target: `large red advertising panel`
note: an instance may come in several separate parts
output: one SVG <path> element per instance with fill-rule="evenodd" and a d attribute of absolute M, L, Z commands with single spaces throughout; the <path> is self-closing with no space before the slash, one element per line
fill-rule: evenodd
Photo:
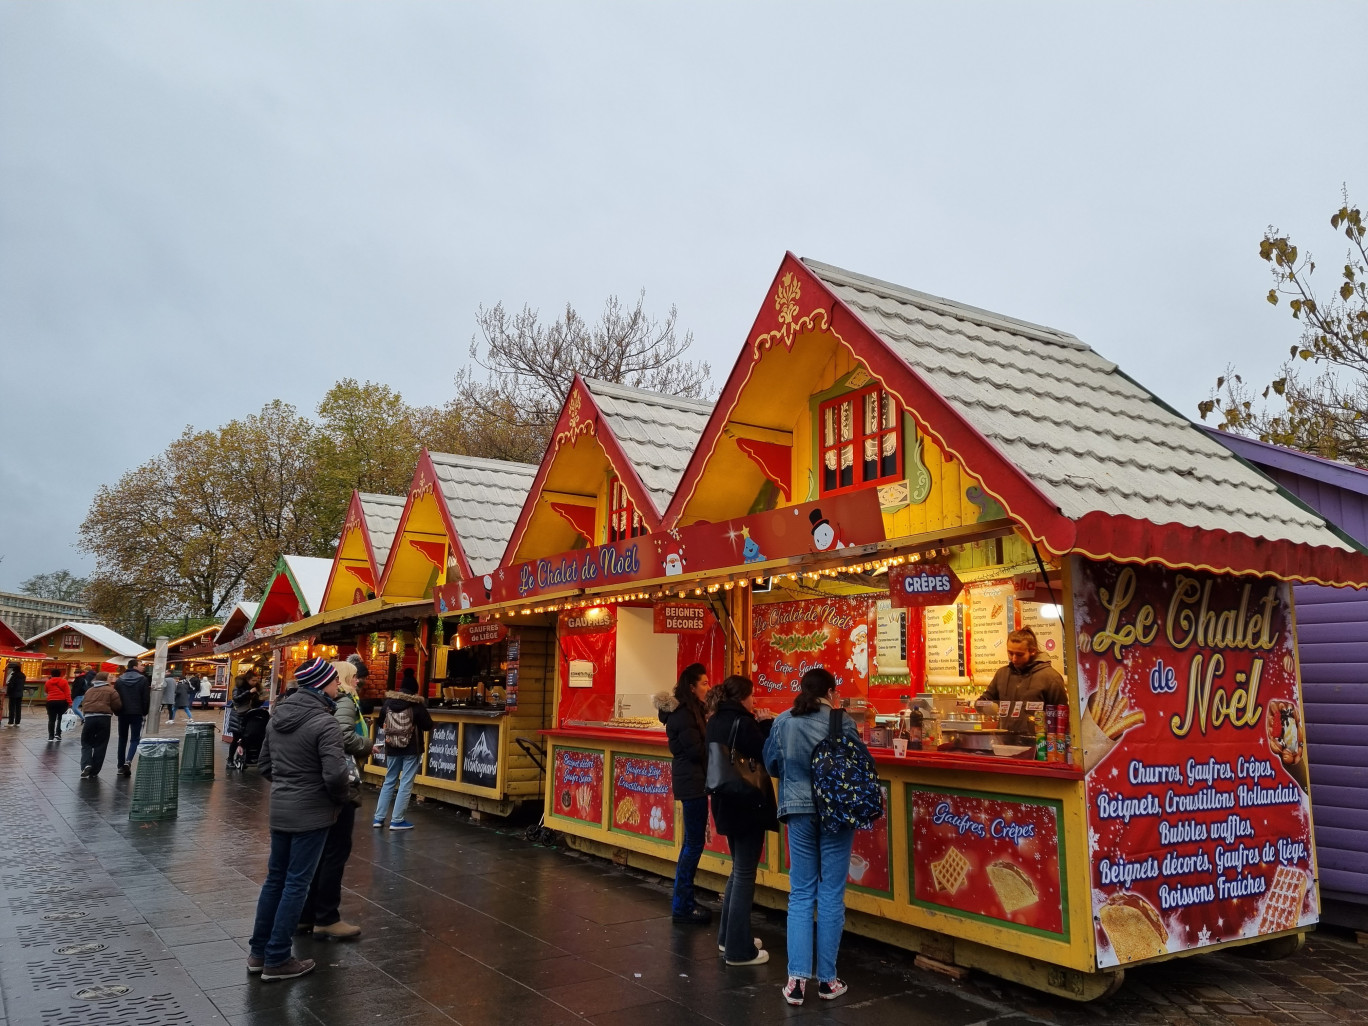
<path fill-rule="evenodd" d="M 984 794 L 964 790 L 908 788 L 907 796 L 911 833 L 912 903 L 978 920 L 989 920 L 1027 931 L 1067 939 L 1066 892 L 1060 836 L 1061 805 L 1058 801 Z"/>
<path fill-rule="evenodd" d="M 1080 722 L 1087 795 L 1093 907 L 1099 966 L 1112 966 L 1231 940 L 1270 934 L 1315 922 L 1318 913 L 1304 731 L 1288 584 L 1268 578 L 1232 577 L 1152 566 L 1126 566 L 1077 559 L 1073 575 L 1077 644 L 1077 679 L 1083 705 Z"/>
<path fill-rule="evenodd" d="M 826 598 L 758 605 L 752 610 L 755 707 L 779 712 L 790 709 L 802 675 L 811 667 L 824 667 L 836 677 L 841 698 L 859 697 L 867 694 L 872 648 L 877 632 L 874 601 L 868 597 Z"/>
<path fill-rule="evenodd" d="M 553 793 L 552 810 L 554 815 L 598 825 L 603 823 L 604 771 L 604 752 L 558 747 L 553 762 Z"/>
<path fill-rule="evenodd" d="M 672 793 L 672 760 L 615 754 L 612 761 L 612 795 L 611 828 L 671 844 L 675 834 L 675 804 Z"/>

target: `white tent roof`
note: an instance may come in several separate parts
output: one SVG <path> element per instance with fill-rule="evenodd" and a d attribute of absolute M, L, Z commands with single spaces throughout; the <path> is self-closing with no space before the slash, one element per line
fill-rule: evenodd
<path fill-rule="evenodd" d="M 67 621 L 28 639 L 25 646 L 32 646 L 38 641 L 55 633 L 69 630 L 78 632 L 116 655 L 130 658 L 138 655 L 144 651 L 144 646 L 121 635 L 109 628 L 99 624 Z"/>
<path fill-rule="evenodd" d="M 287 555 L 283 557 L 307 607 L 303 612 L 306 617 L 320 610 L 326 588 L 332 569 L 333 560 L 329 558 L 307 557 L 295 555 Z"/>

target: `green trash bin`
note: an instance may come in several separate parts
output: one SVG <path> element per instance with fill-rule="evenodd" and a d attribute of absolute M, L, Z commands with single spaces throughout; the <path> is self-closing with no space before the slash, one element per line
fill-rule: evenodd
<path fill-rule="evenodd" d="M 176 818 L 178 811 L 178 797 L 180 740 L 176 738 L 142 738 L 138 745 L 136 770 L 129 816 L 130 821 L 151 821 Z"/>
<path fill-rule="evenodd" d="M 189 723 L 185 730 L 180 760 L 180 776 L 185 779 L 202 780 L 214 780 L 214 767 L 213 760 L 216 728 L 213 723 Z"/>

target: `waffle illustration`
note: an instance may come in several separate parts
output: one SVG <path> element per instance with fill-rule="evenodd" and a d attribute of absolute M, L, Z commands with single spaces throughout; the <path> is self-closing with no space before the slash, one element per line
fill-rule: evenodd
<path fill-rule="evenodd" d="M 964 854 L 952 846 L 942 858 L 930 865 L 935 889 L 953 894 L 965 883 L 970 865 Z"/>
<path fill-rule="evenodd" d="M 1300 916 L 1307 888 L 1307 874 L 1302 870 L 1281 864 L 1275 873 L 1265 897 L 1257 932 L 1261 934 L 1277 932 L 1295 927 Z"/>
<path fill-rule="evenodd" d="M 640 825 L 640 811 L 638 805 L 632 797 L 628 796 L 621 799 L 616 807 L 615 821 L 620 825 Z"/>
<path fill-rule="evenodd" d="M 1009 914 L 1036 903 L 1039 897 L 1035 884 L 1018 865 L 1003 859 L 990 864 L 987 870 L 989 881 L 1005 913 Z"/>

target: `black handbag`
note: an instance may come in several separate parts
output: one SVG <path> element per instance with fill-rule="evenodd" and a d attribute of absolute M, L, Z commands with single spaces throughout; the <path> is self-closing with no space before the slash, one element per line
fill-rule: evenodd
<path fill-rule="evenodd" d="M 705 785 L 708 793 L 760 801 L 770 780 L 767 773 L 757 760 L 735 753 L 735 742 L 740 720 L 734 720 L 728 743 L 710 742 L 708 746 L 708 761 Z"/>

